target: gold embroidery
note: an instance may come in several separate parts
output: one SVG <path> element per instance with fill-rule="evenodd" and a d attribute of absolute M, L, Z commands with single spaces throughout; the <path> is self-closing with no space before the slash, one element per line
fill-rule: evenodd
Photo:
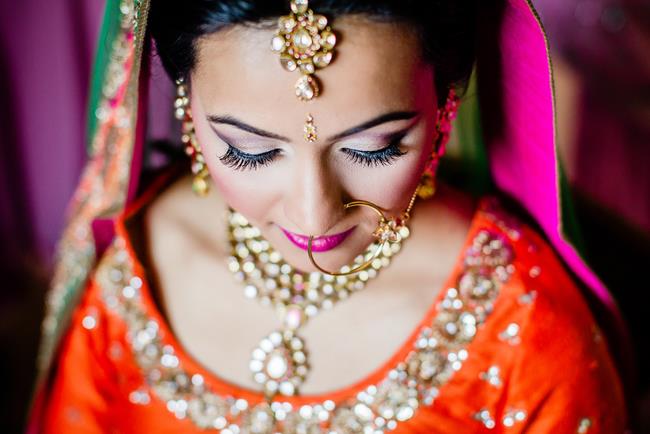
<path fill-rule="evenodd" d="M 147 315 L 140 299 L 141 279 L 133 274 L 133 265 L 124 246 L 124 240 L 118 238 L 100 265 L 97 277 L 101 285 L 105 304 L 120 315 L 128 326 L 128 338 L 136 361 L 142 370 L 146 383 L 155 396 L 166 403 L 166 408 L 180 419 L 188 418 L 199 428 L 219 430 L 223 433 L 248 432 L 253 426 L 258 433 L 287 432 L 325 433 L 380 432 L 394 429 L 398 423 L 411 419 L 420 406 L 433 404 L 439 389 L 459 370 L 469 355 L 466 348 L 491 312 L 501 286 L 509 278 L 512 268 L 512 249 L 500 234 L 485 229 L 478 232 L 464 257 L 464 266 L 455 288 L 448 288 L 438 306 L 438 311 L 432 322 L 421 329 L 411 352 L 381 380 L 348 399 L 338 403 L 328 400 L 294 408 L 291 403 L 278 401 L 254 404 L 232 396 L 220 396 L 209 390 L 200 374 L 188 372 L 182 366 L 173 347 L 165 343 L 159 331 L 159 324 Z M 494 424 L 494 420 L 483 410 L 477 414 L 486 426 Z"/>
<path fill-rule="evenodd" d="M 99 215 L 108 215 L 123 202 L 129 175 L 133 130 L 131 126 L 131 115 L 134 109 L 133 93 L 136 89 L 137 75 L 133 61 L 134 28 L 133 23 L 140 12 L 141 0 L 120 0 L 120 26 L 109 50 L 110 56 L 105 72 L 106 76 L 102 83 L 101 96 L 94 114 L 98 122 L 97 130 L 93 135 L 91 147 L 92 158 L 86 166 L 73 200 L 72 217 L 65 230 L 57 247 L 57 261 L 50 290 L 46 296 L 46 311 L 42 326 L 43 337 L 39 351 L 39 375 L 45 375 L 58 341 L 67 324 L 72 309 L 75 305 L 84 282 L 95 261 L 95 247 L 91 229 L 92 219 Z M 130 82 L 130 95 L 124 93 Z"/>

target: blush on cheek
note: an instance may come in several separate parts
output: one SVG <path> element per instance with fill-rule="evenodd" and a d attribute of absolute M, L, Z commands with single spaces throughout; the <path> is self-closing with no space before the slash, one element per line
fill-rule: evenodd
<path fill-rule="evenodd" d="M 405 174 L 404 178 L 399 178 L 392 182 L 383 184 L 379 193 L 380 201 L 384 208 L 394 214 L 399 214 L 408 206 L 408 202 L 416 187 L 418 181 L 414 181 L 411 174 Z"/>
<path fill-rule="evenodd" d="M 233 170 L 225 166 L 215 157 L 210 158 L 206 154 L 206 161 L 210 174 L 211 179 L 216 190 L 226 204 L 242 214 L 255 226 L 262 227 L 269 222 L 269 210 L 273 208 L 274 195 L 270 184 L 258 181 L 256 172 L 242 172 Z"/>
<path fill-rule="evenodd" d="M 392 169 L 387 171 L 378 179 L 374 177 L 369 179 L 360 177 L 355 173 L 348 175 L 342 175 L 346 177 L 351 176 L 349 180 L 345 181 L 345 184 L 350 186 L 349 191 L 354 199 L 367 200 L 376 204 L 385 210 L 392 214 L 398 214 L 405 209 L 419 181 L 421 171 L 420 166 L 419 156 L 414 155 L 408 160 L 398 164 Z"/>

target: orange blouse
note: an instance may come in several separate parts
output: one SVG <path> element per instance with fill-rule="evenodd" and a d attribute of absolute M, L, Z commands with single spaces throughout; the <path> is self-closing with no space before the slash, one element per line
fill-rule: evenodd
<path fill-rule="evenodd" d="M 397 433 L 623 433 L 627 422 L 622 387 L 603 336 L 578 289 L 551 248 L 539 234 L 501 209 L 494 198 L 484 197 L 476 211 L 462 253 L 446 283 L 424 317 L 394 354 L 366 377 L 345 388 L 320 395 L 279 397 L 267 404 L 262 393 L 237 386 L 209 371 L 189 355 L 176 339 L 155 303 L 125 229 L 125 219 L 139 210 L 148 199 L 142 199 L 116 222 L 117 236 L 112 246 L 101 258 L 74 314 L 67 334 L 60 346 L 55 373 L 45 403 L 44 433 L 201 433 L 210 430 L 227 434 L 248 433 L 376 433 L 391 430 Z"/>

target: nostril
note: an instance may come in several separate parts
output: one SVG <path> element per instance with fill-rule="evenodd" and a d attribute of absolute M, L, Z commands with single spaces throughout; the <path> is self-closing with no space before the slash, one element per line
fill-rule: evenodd
<path fill-rule="evenodd" d="M 343 229 L 350 228 L 341 225 L 347 213 L 343 206 L 340 202 L 334 203 L 332 199 L 322 195 L 316 200 L 312 199 L 308 201 L 290 202 L 286 203 L 285 213 L 288 222 L 291 222 L 287 229 L 298 235 L 309 237 L 310 236 L 330 235 Z"/>

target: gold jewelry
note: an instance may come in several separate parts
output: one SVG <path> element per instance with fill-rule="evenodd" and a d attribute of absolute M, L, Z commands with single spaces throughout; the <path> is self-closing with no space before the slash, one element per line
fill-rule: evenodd
<path fill-rule="evenodd" d="M 249 224 L 243 215 L 228 209 L 228 233 L 231 246 L 231 255 L 228 260 L 228 267 L 237 280 L 245 284 L 244 293 L 247 298 L 256 298 L 264 305 L 274 307 L 283 325 L 262 339 L 253 351 L 250 366 L 254 380 L 263 386 L 267 396 L 272 398 L 275 394 L 292 395 L 297 394 L 309 371 L 308 354 L 304 340 L 298 335 L 298 330 L 321 311 L 330 309 L 338 302 L 363 289 L 368 281 L 377 276 L 380 269 L 389 265 L 392 257 L 399 251 L 401 246 L 399 242 L 380 248 L 369 269 L 350 276 L 335 276 L 319 272 L 303 273 L 296 270 L 262 237 L 259 229 Z M 373 243 L 364 254 L 358 255 L 354 262 L 354 267 L 364 262 L 365 258 L 372 254 L 378 243 Z M 406 238 L 409 233 L 402 233 L 402 238 Z"/>
<path fill-rule="evenodd" d="M 420 187 L 418 193 L 418 197 L 424 200 L 431 198 L 435 194 L 436 190 L 435 176 L 439 162 L 440 154 L 435 150 L 434 150 L 425 164 L 425 169 L 420 180 Z"/>
<path fill-rule="evenodd" d="M 176 80 L 177 90 L 177 95 L 174 103 L 175 111 L 175 117 L 182 121 L 182 141 L 185 146 L 185 152 L 192 158 L 191 169 L 194 176 L 192 187 L 195 194 L 199 196 L 206 196 L 209 191 L 209 183 L 208 185 L 209 174 L 206 163 L 196 136 L 190 109 L 189 104 L 189 92 L 183 78 Z"/>
<path fill-rule="evenodd" d="M 440 158 L 444 155 L 446 146 L 450 136 L 452 126 L 452 122 L 456 117 L 459 103 L 459 99 L 454 90 L 450 88 L 444 108 L 438 110 L 438 115 L 436 123 L 436 135 L 432 154 L 427 161 L 420 183 L 420 188 L 418 194 L 419 198 L 426 199 L 432 197 L 435 193 L 435 176 Z"/>
<path fill-rule="evenodd" d="M 324 15 L 315 14 L 308 6 L 308 0 L 291 0 L 291 11 L 289 15 L 280 17 L 278 21 L 278 28 L 275 35 L 270 42 L 272 50 L 280 54 L 280 64 L 288 71 L 300 70 L 301 76 L 295 84 L 295 94 L 301 101 L 308 101 L 319 95 L 320 87 L 314 73 L 317 68 L 323 68 L 330 64 L 333 57 L 333 49 L 336 44 L 336 36 L 328 25 L 328 20 Z"/>
<path fill-rule="evenodd" d="M 382 433 L 387 434 L 419 414 L 422 409 L 435 404 L 440 391 L 467 362 L 468 349 L 471 363 L 471 344 L 492 313 L 495 301 L 514 271 L 512 246 L 506 234 L 513 229 L 493 211 L 489 211 L 501 229 L 483 228 L 472 237 L 460 261 L 462 265 L 436 303 L 436 312 L 416 329 L 408 354 L 395 361 L 387 372 L 351 396 L 342 396 L 334 402 L 329 396 L 292 406 L 281 398 L 260 403 L 252 394 L 236 397 L 213 388 L 203 376 L 203 370 L 184 363 L 183 350 L 171 343 L 159 325 L 160 318 L 152 317 L 139 289 L 145 276 L 134 273 L 133 264 L 123 239 L 118 236 L 115 248 L 111 250 L 98 269 L 98 280 L 106 300 L 111 300 L 111 311 L 123 320 L 132 339 L 127 340 L 134 359 L 146 379 L 150 392 L 168 411 L 207 433 Z M 342 366 L 351 361 L 346 358 L 340 361 Z"/>
<path fill-rule="evenodd" d="M 425 169 L 425 171 L 422 176 L 420 182 L 420 188 L 417 196 L 424 200 L 431 198 L 435 194 L 436 190 L 435 176 L 433 174 L 430 170 Z"/>
<path fill-rule="evenodd" d="M 309 237 L 307 249 L 309 258 L 312 263 L 317 269 L 323 273 L 335 276 L 345 276 L 357 273 L 368 268 L 389 243 L 400 243 L 402 239 L 407 237 L 410 233 L 406 224 L 410 217 L 410 212 L 417 196 L 419 185 L 412 195 L 407 208 L 399 217 L 393 217 L 387 218 L 380 207 L 368 201 L 362 200 L 353 201 L 345 204 L 343 208 L 348 209 L 353 207 L 362 206 L 372 209 L 379 217 L 378 225 L 372 235 L 379 243 L 373 253 L 365 257 L 365 261 L 353 268 L 345 267 L 338 271 L 330 271 L 323 268 L 316 262 L 313 255 L 312 246 L 314 235 Z"/>
<path fill-rule="evenodd" d="M 444 154 L 446 149 L 445 147 L 449 140 L 452 128 L 452 121 L 456 118 L 458 109 L 460 103 L 460 99 L 453 88 L 449 90 L 445 105 L 442 109 L 438 111 L 438 117 L 436 125 L 437 136 L 434 150 L 440 158 Z"/>
<path fill-rule="evenodd" d="M 304 137 L 306 141 L 311 142 L 315 142 L 317 139 L 317 129 L 313 122 L 313 118 L 311 114 L 308 114 L 307 119 L 305 125 L 303 129 L 304 131 Z"/>

